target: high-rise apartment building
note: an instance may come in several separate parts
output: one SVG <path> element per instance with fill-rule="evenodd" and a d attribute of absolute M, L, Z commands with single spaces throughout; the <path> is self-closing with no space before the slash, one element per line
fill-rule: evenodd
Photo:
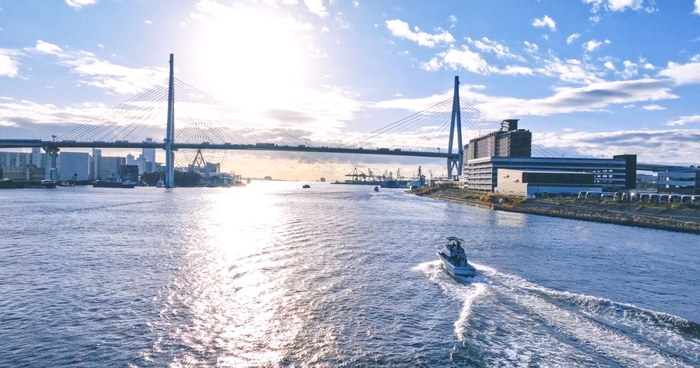
<path fill-rule="evenodd" d="M 156 162 L 155 152 L 155 148 L 143 148 L 142 151 L 142 155 L 145 159 L 146 161 L 151 162 Z M 145 143 L 151 143 L 155 142 L 150 138 L 147 138 L 144 142 Z"/>
<path fill-rule="evenodd" d="M 90 176 L 91 180 L 97 180 L 99 177 L 101 167 L 100 164 L 101 154 L 101 150 L 99 149 L 93 149 L 92 152 L 90 167 Z"/>

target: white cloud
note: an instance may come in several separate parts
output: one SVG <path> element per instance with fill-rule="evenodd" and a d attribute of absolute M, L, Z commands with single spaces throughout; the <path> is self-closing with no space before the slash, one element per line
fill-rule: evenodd
<path fill-rule="evenodd" d="M 700 62 L 692 62 L 685 64 L 680 64 L 672 62 L 669 62 L 667 68 L 660 71 L 658 75 L 671 78 L 675 83 L 680 85 L 687 84 L 700 83 Z"/>
<path fill-rule="evenodd" d="M 439 53 L 437 58 L 433 58 L 427 63 L 422 63 L 421 68 L 428 70 L 436 70 L 443 66 L 451 68 L 455 70 L 462 68 L 478 74 L 487 74 L 490 72 L 494 71 L 494 68 L 489 66 L 487 62 L 478 53 L 471 51 L 467 45 L 463 45 L 461 50 L 453 48 L 445 52 Z"/>
<path fill-rule="evenodd" d="M 91 53 L 83 51 L 65 51 L 53 44 L 38 40 L 36 47 L 24 49 L 46 54 L 55 55 L 59 60 L 59 64 L 70 67 L 72 71 L 81 77 L 86 78 L 81 83 L 116 92 L 122 94 L 130 94 L 137 93 L 154 85 L 165 79 L 166 73 L 165 68 L 131 68 L 113 64 L 108 61 L 98 59 Z"/>
<path fill-rule="evenodd" d="M 592 133 L 588 132 L 564 133 L 551 133 L 535 134 L 532 140 L 547 147 L 554 149 L 574 150 L 580 154 L 591 157 L 609 157 L 613 155 L 628 152 L 638 152 L 638 162 L 653 162 L 682 165 L 697 164 L 691 161 L 697 159 L 697 142 L 700 138 L 700 130 L 684 129 L 686 130 L 673 129 L 671 130 L 637 130 L 598 132 Z"/>
<path fill-rule="evenodd" d="M 282 0 L 282 3 L 286 5 L 295 5 L 299 2 L 296 0 Z"/>
<path fill-rule="evenodd" d="M 35 50 L 41 53 L 52 54 L 56 55 L 62 52 L 63 50 L 58 46 L 41 40 L 37 40 L 37 43 L 34 49 Z"/>
<path fill-rule="evenodd" d="M 449 18 L 450 22 L 453 23 L 457 22 L 457 20 L 456 16 L 452 15 L 450 15 Z"/>
<path fill-rule="evenodd" d="M 604 66 L 608 69 L 613 70 L 613 71 L 616 70 L 616 69 L 613 63 L 609 61 L 605 62 Z"/>
<path fill-rule="evenodd" d="M 524 45 L 526 46 L 526 52 L 531 53 L 529 54 L 537 53 L 537 52 L 539 48 L 537 44 L 531 43 L 527 41 L 524 41 Z"/>
<path fill-rule="evenodd" d="M 578 33 L 577 33 L 570 35 L 567 39 L 567 44 L 571 44 L 574 40 L 578 39 L 581 35 Z"/>
<path fill-rule="evenodd" d="M 651 79 L 605 82 L 592 83 L 586 86 L 574 88 L 560 88 L 554 89 L 554 94 L 548 97 L 528 99 L 489 96 L 475 91 L 474 86 L 461 86 L 460 95 L 488 114 L 499 118 L 511 116 L 542 116 L 587 111 L 599 111 L 611 105 L 639 102 L 665 100 L 679 98 L 670 92 L 670 87 L 666 81 Z M 448 98 L 452 92 L 447 90 L 444 94 L 418 99 L 405 99 L 385 101 L 376 105 L 381 108 L 399 108 L 411 111 L 417 111 Z"/>
<path fill-rule="evenodd" d="M 530 68 L 521 66 L 517 66 L 507 65 L 504 69 L 496 71 L 497 73 L 507 75 L 533 75 L 534 71 Z"/>
<path fill-rule="evenodd" d="M 153 21 L 147 20 L 146 19 L 145 24 L 149 25 L 153 23 L 151 22 Z"/>
<path fill-rule="evenodd" d="M 16 57 L 21 55 L 20 51 L 9 49 L 0 49 L 0 76 L 13 77 L 17 77 L 19 72 L 19 64 L 16 59 Z"/>
<path fill-rule="evenodd" d="M 323 27 L 320 32 L 320 33 L 324 33 L 329 32 L 329 28 L 325 27 Z"/>
<path fill-rule="evenodd" d="M 0 100 L 0 125 L 18 127 L 29 123 L 40 124 L 63 123 L 86 123 L 92 118 L 99 115 L 105 111 L 104 105 L 97 103 L 89 103 L 63 108 L 59 108 L 51 104 L 39 104 L 31 101 L 23 100 L 19 100 L 3 96 Z"/>
<path fill-rule="evenodd" d="M 491 52 L 495 53 L 498 58 L 506 58 L 506 57 L 519 59 L 522 60 L 521 56 L 514 54 L 505 46 L 495 41 L 491 41 L 486 37 L 484 37 L 480 40 L 472 40 L 471 38 L 467 38 L 468 42 L 474 44 L 475 47 L 483 52 Z"/>
<path fill-rule="evenodd" d="M 595 23 L 596 23 L 600 22 L 601 18 L 600 16 L 592 16 L 588 19 L 591 21 Z"/>
<path fill-rule="evenodd" d="M 628 79 L 633 77 L 637 75 L 638 73 L 638 64 L 632 62 L 628 60 L 627 60 L 623 62 L 624 69 L 616 74 L 620 76 L 625 79 Z"/>
<path fill-rule="evenodd" d="M 65 3 L 70 6 L 74 8 L 79 9 L 84 6 L 88 5 L 92 5 L 96 3 L 98 1 L 96 0 L 65 0 Z"/>
<path fill-rule="evenodd" d="M 591 52 L 595 50 L 601 46 L 603 42 L 601 42 L 594 40 L 590 40 L 582 45 L 583 49 L 584 49 L 589 52 Z"/>
<path fill-rule="evenodd" d="M 592 66 L 575 59 L 570 59 L 563 61 L 555 57 L 549 60 L 545 60 L 545 66 L 537 71 L 547 76 L 557 77 L 562 81 L 567 82 L 587 84 L 590 83 L 602 82 L 603 81 L 597 74 L 597 70 Z"/>
<path fill-rule="evenodd" d="M 402 21 L 398 19 L 394 20 L 389 20 L 385 22 L 387 27 L 391 32 L 393 36 L 407 39 L 416 42 L 420 45 L 424 46 L 433 47 L 438 43 L 450 43 L 454 42 L 454 37 L 448 32 L 443 30 L 440 34 L 429 34 L 421 31 L 415 26 L 415 32 L 410 30 L 408 23 Z"/>
<path fill-rule="evenodd" d="M 329 14 L 323 4 L 323 0 L 304 0 L 304 3 L 307 7 L 310 12 L 317 15 L 321 17 L 325 17 Z"/>
<path fill-rule="evenodd" d="M 693 14 L 700 15 L 700 0 L 695 0 L 694 5 L 694 9 Z"/>
<path fill-rule="evenodd" d="M 537 17 L 532 24 L 533 26 L 538 27 L 549 27 L 552 31 L 556 30 L 556 24 L 553 20 L 553 19 L 546 15 L 541 19 L 537 19 Z"/>
<path fill-rule="evenodd" d="M 670 121 L 665 124 L 668 126 L 681 126 L 690 123 L 700 123 L 700 115 L 693 115 L 689 116 L 682 116 L 676 120 Z"/>
<path fill-rule="evenodd" d="M 592 4 L 592 9 L 590 10 L 594 13 L 598 12 L 602 8 L 608 11 L 623 11 L 628 8 L 634 10 L 638 10 L 643 9 L 642 4 L 643 0 L 583 0 L 583 2 L 588 4 Z M 652 8 L 648 8 L 647 13 L 654 9 Z"/>
<path fill-rule="evenodd" d="M 655 104 L 650 104 L 652 105 L 647 105 L 642 107 L 642 109 L 648 110 L 651 111 L 662 110 L 666 110 L 666 108 L 662 106 Z"/>
<path fill-rule="evenodd" d="M 354 8 L 358 8 L 359 6 L 359 1 L 355 0 L 353 0 L 353 2 L 352 3 Z"/>
<path fill-rule="evenodd" d="M 633 108 L 637 105 L 633 104 L 630 104 L 628 105 L 624 105 L 623 107 L 624 109 Z"/>

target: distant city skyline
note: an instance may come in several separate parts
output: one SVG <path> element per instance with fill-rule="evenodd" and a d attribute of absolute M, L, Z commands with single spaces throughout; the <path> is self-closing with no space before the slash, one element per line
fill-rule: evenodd
<path fill-rule="evenodd" d="M 567 156 L 609 156 L 636 152 L 640 161 L 697 165 L 700 113 L 695 96 L 700 92 L 700 1 L 684 0 L 663 3 L 648 0 L 494 1 L 442 1 L 428 5 L 420 1 L 388 2 L 304 0 L 228 1 L 195 0 L 175 3 L 162 0 L 149 1 L 77 0 L 42 3 L 0 0 L 0 81 L 3 87 L 0 102 L 0 137 L 51 137 L 95 116 L 165 78 L 168 53 L 175 53 L 177 77 L 260 119 L 317 141 L 331 141 L 368 132 L 450 97 L 454 75 L 461 76 L 461 96 L 497 119 L 519 118 L 521 127 L 533 131 L 533 141 Z M 341 178 L 351 167 L 400 167 L 402 171 L 421 166 L 442 173 L 446 169 L 443 161 L 328 155 L 230 152 L 222 169 L 256 176 L 296 177 L 307 180 Z M 163 140 L 165 121 L 152 128 L 154 141 Z M 141 151 L 104 152 L 110 156 L 142 155 Z M 162 161 L 163 152 L 155 151 L 156 160 Z M 465 139 L 475 134 L 466 130 Z"/>

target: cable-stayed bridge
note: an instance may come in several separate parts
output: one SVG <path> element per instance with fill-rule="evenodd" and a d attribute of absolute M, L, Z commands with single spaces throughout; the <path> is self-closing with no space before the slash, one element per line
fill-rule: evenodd
<path fill-rule="evenodd" d="M 53 136 L 53 140 L 0 139 L 0 148 L 41 147 L 51 156 L 51 170 L 55 170 L 57 153 L 61 148 L 107 148 L 130 149 L 153 148 L 164 149 L 166 154 L 166 187 L 174 187 L 174 170 L 176 166 L 186 166 L 191 163 L 191 152 L 224 152 L 229 150 L 246 151 L 269 151 L 379 155 L 436 158 L 446 159 L 449 179 L 462 174 L 464 148 L 462 123 L 472 133 L 499 130 L 500 122 L 459 97 L 459 79 L 455 76 L 453 96 L 404 118 L 365 134 L 358 134 L 348 139 L 325 142 L 313 139 L 314 132 L 282 127 L 278 123 L 251 116 L 217 99 L 174 77 L 174 63 L 172 53 L 170 59 L 170 74 L 168 80 L 137 95 L 94 118 L 62 134 Z M 162 134 L 163 122 L 165 122 L 165 137 L 161 142 L 144 139 Z"/>

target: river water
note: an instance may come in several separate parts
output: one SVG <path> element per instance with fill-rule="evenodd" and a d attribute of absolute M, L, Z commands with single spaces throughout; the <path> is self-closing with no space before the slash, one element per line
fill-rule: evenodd
<path fill-rule="evenodd" d="M 548 366 L 681 367 L 700 364 L 700 236 L 487 210 L 418 197 L 396 190 L 371 191 L 371 187 L 311 183 L 311 189 L 301 189 L 302 183 L 264 182 L 241 188 L 163 190 L 154 188 L 116 189 L 86 187 L 0 191 L 0 366 L 23 367 L 55 366 L 70 367 L 115 366 L 149 367 L 242 366 Z M 457 280 L 447 276 L 436 260 L 435 249 L 449 234 L 467 239 L 470 259 L 479 272 L 472 280 Z"/>

